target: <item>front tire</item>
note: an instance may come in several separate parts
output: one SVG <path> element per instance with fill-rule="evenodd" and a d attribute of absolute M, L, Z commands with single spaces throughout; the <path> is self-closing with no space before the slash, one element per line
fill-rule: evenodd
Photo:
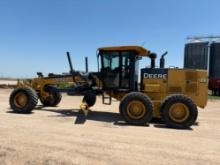
<path fill-rule="evenodd" d="M 121 101 L 119 109 L 120 109 L 120 114 L 125 121 L 130 124 L 137 125 L 145 125 L 152 119 L 153 109 L 153 105 L 149 97 L 139 92 L 133 92 L 124 96 Z"/>
<path fill-rule="evenodd" d="M 197 106 L 195 104 L 191 99 L 184 95 L 179 94 L 175 94 L 167 97 L 162 104 L 161 109 L 161 115 L 162 119 L 168 127 L 170 127 L 180 129 L 184 129 L 188 128 L 194 124 L 196 122 L 198 114 Z"/>
<path fill-rule="evenodd" d="M 83 98 L 83 102 L 84 102 L 89 106 L 87 107 L 92 107 L 96 102 L 96 95 L 94 93 L 90 92 L 88 92 Z"/>
<path fill-rule="evenodd" d="M 17 113 L 29 113 L 34 109 L 38 102 L 38 98 L 37 94 L 32 88 L 26 87 L 20 87 L 13 90 L 11 94 L 9 99 L 9 103 L 11 107 L 12 110 Z"/>
<path fill-rule="evenodd" d="M 62 96 L 59 92 L 51 90 L 50 90 L 46 92 L 50 93 L 49 94 L 49 96 L 45 98 L 44 97 L 40 97 L 40 100 L 41 102 L 44 106 L 53 107 L 57 106 L 60 102 L 62 98 Z"/>

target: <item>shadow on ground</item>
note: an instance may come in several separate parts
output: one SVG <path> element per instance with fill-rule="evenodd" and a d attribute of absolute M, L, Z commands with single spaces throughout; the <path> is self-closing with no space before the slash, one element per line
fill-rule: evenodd
<path fill-rule="evenodd" d="M 86 118 L 83 112 L 79 109 L 48 109 L 41 106 L 40 106 L 35 109 L 41 111 L 45 111 L 57 113 L 59 114 L 52 117 L 76 117 L 75 124 L 83 124 L 88 120 L 98 121 L 102 122 L 115 123 L 113 124 L 119 123 L 123 123 L 123 119 L 121 117 L 118 113 L 108 112 L 93 111 L 89 111 L 88 115 Z"/>
<path fill-rule="evenodd" d="M 133 126 L 135 125 L 130 125 L 125 122 L 121 117 L 119 113 L 111 112 L 92 111 L 89 111 L 88 115 L 86 118 L 83 112 L 79 109 L 50 109 L 46 108 L 43 106 L 37 106 L 35 110 L 41 111 L 45 111 L 50 112 L 57 113 L 57 115 L 51 115 L 51 117 L 76 117 L 75 124 L 83 124 L 88 120 L 103 122 L 112 123 L 115 125 L 122 126 Z M 151 125 L 152 123 L 154 127 L 157 128 L 173 129 L 166 126 L 161 119 L 157 118 L 153 118 L 150 122 Z M 198 122 L 194 124 L 194 126 L 198 126 L 199 124 Z M 149 124 L 141 126 L 144 127 L 149 126 Z M 9 111 L 6 113 L 13 113 L 15 112 Z M 187 129 L 184 130 L 194 130 L 191 128 Z M 33 113 L 32 111 L 31 114 Z"/>
<path fill-rule="evenodd" d="M 57 113 L 59 114 L 52 117 L 76 117 L 75 124 L 83 124 L 88 120 L 103 122 L 113 123 L 114 125 L 123 126 L 133 126 L 135 125 L 130 125 L 125 122 L 122 118 L 119 113 L 111 112 L 92 111 L 89 111 L 88 115 L 86 118 L 83 112 L 79 109 L 49 109 L 42 107 L 44 106 L 40 106 L 36 108 L 36 110 L 52 112 Z M 150 123 L 153 124 L 154 124 L 154 126 L 159 128 L 159 126 L 162 128 L 166 128 L 166 127 L 161 120 L 162 119 L 153 118 Z M 148 124 L 143 126 L 142 127 L 150 126 Z"/>
<path fill-rule="evenodd" d="M 14 114 L 25 115 L 30 115 L 34 113 L 33 111 L 27 113 L 23 112 L 18 113 L 13 111 L 11 108 L 8 108 L 8 112 L 7 110 L 6 113 Z"/>

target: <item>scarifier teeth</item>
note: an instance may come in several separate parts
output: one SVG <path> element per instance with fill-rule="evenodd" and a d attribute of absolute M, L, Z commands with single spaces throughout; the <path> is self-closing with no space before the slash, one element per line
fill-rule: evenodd
<path fill-rule="evenodd" d="M 89 108 L 87 104 L 88 103 L 82 102 L 80 106 L 80 108 L 83 112 L 85 116 L 87 116 L 89 111 Z"/>
<path fill-rule="evenodd" d="M 80 109 L 85 110 L 89 109 L 88 108 L 88 105 L 86 103 L 82 102 L 80 106 Z"/>

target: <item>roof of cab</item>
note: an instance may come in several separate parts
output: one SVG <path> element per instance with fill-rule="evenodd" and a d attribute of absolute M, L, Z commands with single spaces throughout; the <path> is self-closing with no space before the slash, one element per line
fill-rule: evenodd
<path fill-rule="evenodd" d="M 137 52 L 139 56 L 148 56 L 148 55 L 150 52 L 146 49 L 140 46 L 113 46 L 109 47 L 102 47 L 97 50 L 102 51 L 135 51 Z"/>

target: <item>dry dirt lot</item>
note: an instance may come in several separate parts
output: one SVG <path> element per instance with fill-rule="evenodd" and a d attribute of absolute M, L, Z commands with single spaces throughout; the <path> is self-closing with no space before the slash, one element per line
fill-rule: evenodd
<path fill-rule="evenodd" d="M 15 114 L 10 112 L 8 101 L 8 97 L 11 90 L 7 89 L 0 89 L 0 165 L 46 165 L 63 164 L 67 165 L 72 164 L 89 164 L 93 165 L 100 164 L 126 165 L 133 164 L 160 164 L 165 165 L 170 164 L 179 165 L 184 164 L 188 165 L 197 164 L 220 164 L 220 101 L 214 100 L 209 102 L 205 110 L 200 110 L 198 124 L 194 126 L 189 130 L 183 130 L 167 129 L 164 125 L 157 122 L 153 122 L 148 126 L 144 127 L 124 125 L 118 113 L 118 102 L 114 102 L 112 106 L 106 106 L 101 104 L 101 99 L 99 98 L 97 104 L 91 108 L 92 111 L 85 121 L 78 109 L 81 97 L 70 97 L 64 96 L 62 102 L 59 107 L 51 108 L 44 108 L 39 105 L 31 114 Z"/>
<path fill-rule="evenodd" d="M 3 84 L 10 85 L 14 85 L 18 82 L 17 81 L 13 80 L 4 80 L 0 79 L 0 85 Z"/>

